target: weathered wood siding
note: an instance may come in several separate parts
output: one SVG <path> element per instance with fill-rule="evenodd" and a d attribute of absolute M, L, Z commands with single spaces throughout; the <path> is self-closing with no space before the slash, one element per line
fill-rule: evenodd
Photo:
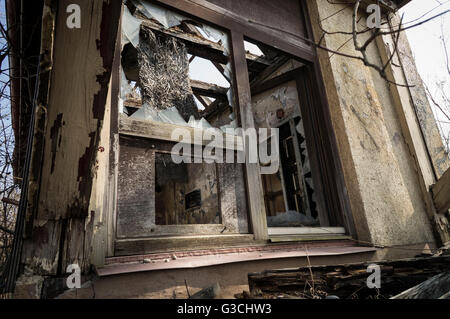
<path fill-rule="evenodd" d="M 89 210 L 98 149 L 110 77 L 121 4 L 120 1 L 105 0 L 83 1 L 62 0 L 57 3 L 56 23 L 53 58 L 53 65 L 44 65 L 51 70 L 51 81 L 48 105 L 40 120 L 48 123 L 41 139 L 43 147 L 41 175 L 40 183 L 30 191 L 37 195 L 35 211 L 31 214 L 28 222 L 31 227 L 30 236 L 25 242 L 23 262 L 37 274 L 46 275 L 62 275 L 68 264 L 77 263 L 85 270 L 89 265 L 94 216 L 96 212 Z M 81 8 L 81 29 L 68 29 L 66 22 L 69 15 L 66 11 L 67 6 L 76 2 Z M 48 28 L 42 32 L 52 32 Z"/>

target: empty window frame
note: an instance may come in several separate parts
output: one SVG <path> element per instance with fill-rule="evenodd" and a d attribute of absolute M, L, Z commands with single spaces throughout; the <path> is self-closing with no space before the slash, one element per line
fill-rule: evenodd
<path fill-rule="evenodd" d="M 309 120 L 302 114 L 309 105 L 300 105 L 310 103 L 306 100 L 300 100 L 298 74 L 305 74 L 305 65 L 289 56 L 264 44 L 254 42 L 248 39 L 244 42 L 247 56 L 252 56 L 252 59 L 247 58 L 247 65 L 252 95 L 252 107 L 256 128 L 279 128 L 279 156 L 280 164 L 278 173 L 267 175 L 262 175 L 263 188 L 269 234 L 271 227 L 311 227 L 330 226 L 324 198 L 320 187 L 316 187 L 317 181 L 321 182 L 320 172 L 311 170 L 310 153 L 307 140 L 313 138 L 305 132 L 305 121 Z M 343 233 L 342 227 L 336 230 Z M 342 226 L 335 223 L 333 226 Z"/>

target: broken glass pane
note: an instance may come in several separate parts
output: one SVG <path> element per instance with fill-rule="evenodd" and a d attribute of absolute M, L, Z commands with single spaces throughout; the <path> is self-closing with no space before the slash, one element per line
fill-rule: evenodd
<path fill-rule="evenodd" d="M 132 0 L 126 1 L 122 26 L 122 41 L 121 64 L 123 72 L 121 77 L 120 112 L 133 118 L 166 122 L 179 125 L 209 127 L 235 127 L 233 112 L 232 78 L 228 33 L 146 1 Z"/>

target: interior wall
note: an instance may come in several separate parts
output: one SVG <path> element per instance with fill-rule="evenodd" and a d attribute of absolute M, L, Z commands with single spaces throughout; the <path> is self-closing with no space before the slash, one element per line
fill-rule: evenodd
<path fill-rule="evenodd" d="M 381 77 L 358 60 L 345 57 L 318 49 L 319 60 L 339 150 L 343 165 L 345 179 L 359 239 L 377 244 L 388 245 L 434 243 L 432 230 L 422 195 L 413 157 L 406 144 L 389 88 Z M 322 0 L 317 1 L 307 1 L 316 40 L 321 37 L 318 22 L 328 16 L 322 23 L 324 29 L 333 31 L 340 30 L 351 31 L 352 11 L 350 7 L 331 17 L 329 16 L 344 7 Z M 337 34 L 325 38 L 326 46 L 332 50 L 341 47 L 341 53 L 356 55 L 350 35 Z M 380 61 L 379 52 L 375 44 L 371 44 L 368 50 L 369 58 L 376 63 Z M 361 36 L 360 43 L 365 40 Z M 363 17 L 361 24 L 365 21 Z"/>
<path fill-rule="evenodd" d="M 194 163 L 188 164 L 184 163 L 176 164 L 170 161 L 170 154 L 165 154 L 168 158 L 162 158 L 158 161 L 158 153 L 156 159 L 156 190 L 155 195 L 156 217 L 156 225 L 211 224 L 221 224 L 221 217 L 219 203 L 217 169 L 215 164 L 199 163 Z M 195 192 L 200 195 L 199 200 L 195 203 L 188 199 L 189 194 L 193 194 Z"/>

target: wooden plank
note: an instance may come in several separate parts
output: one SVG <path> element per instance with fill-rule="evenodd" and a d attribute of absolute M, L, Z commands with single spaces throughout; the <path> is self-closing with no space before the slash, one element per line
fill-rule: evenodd
<path fill-rule="evenodd" d="M 306 61 L 313 61 L 315 56 L 314 49 L 302 40 L 303 34 L 302 30 L 299 30 L 300 37 L 285 33 L 281 38 L 280 33 L 282 32 L 268 28 L 263 28 L 259 25 L 250 25 L 247 18 L 244 15 L 238 14 L 205 0 L 158 0 L 156 2 L 173 7 L 198 17 L 208 22 L 247 36 L 257 41 L 261 41 L 273 47 L 294 55 Z M 302 29 L 302 19 L 294 19 L 299 29 Z"/>
<path fill-rule="evenodd" d="M 209 107 L 208 106 L 213 102 L 207 97 L 201 96 L 200 95 L 194 94 L 195 96 L 204 107 L 205 109 Z"/>
<path fill-rule="evenodd" d="M 148 120 L 142 120 L 132 119 L 122 114 L 119 118 L 119 134 L 166 141 L 177 142 L 183 141 L 180 136 L 172 137 L 172 132 L 176 129 L 186 130 L 190 133 L 191 139 L 189 142 L 195 145 L 197 141 L 194 139 L 194 135 L 203 136 L 204 130 L 190 127 Z M 223 134 L 223 138 L 224 142 L 223 149 L 227 148 L 225 141 L 230 140 L 234 140 L 233 150 L 243 151 L 242 137 L 233 135 Z M 205 137 L 201 142 L 202 145 L 206 145 L 213 140 Z"/>
<path fill-rule="evenodd" d="M 168 29 L 154 21 L 141 16 L 138 17 L 142 20 L 142 26 L 146 27 L 155 32 L 176 38 L 184 43 L 189 54 L 211 60 L 218 63 L 224 64 L 228 64 L 228 58 L 222 45 L 204 38 L 198 35 L 186 32 L 178 26 Z"/>
<path fill-rule="evenodd" d="M 115 244 L 115 256 L 120 256 L 141 254 L 172 251 L 183 250 L 189 250 L 196 249 L 196 250 L 212 248 L 216 249 L 228 247 L 255 244 L 255 242 L 252 235 L 205 235 L 201 236 L 169 236 L 156 238 L 152 238 L 117 240 Z"/>
<path fill-rule="evenodd" d="M 437 212 L 443 214 L 450 209 L 450 167 L 435 184 L 431 188 L 432 193 L 434 202 Z"/>
<path fill-rule="evenodd" d="M 204 106 L 207 107 L 210 103 L 205 102 L 207 101 L 202 101 L 201 97 L 210 97 L 227 101 L 227 93 L 229 89 L 225 87 L 218 86 L 218 85 L 191 79 L 190 82 L 191 88 L 194 94 L 199 100 L 202 104 L 204 102 L 208 105 Z M 137 108 L 142 108 L 142 99 L 138 98 L 129 98 L 124 101 L 124 106 L 128 107 Z"/>
<path fill-rule="evenodd" d="M 268 235 L 310 235 L 315 234 L 313 235 L 324 234 L 345 234 L 345 227 L 268 227 Z"/>
<path fill-rule="evenodd" d="M 141 237 L 150 235 L 155 228 L 155 153 L 151 146 L 151 141 L 142 141 L 126 139 L 120 139 L 120 145 L 118 175 L 117 204 L 117 231 L 116 233 L 118 237 Z"/>
<path fill-rule="evenodd" d="M 68 29 L 66 23 L 67 15 L 65 9 L 71 1 L 62 0 L 58 2 L 54 43 L 53 64 L 47 69 L 52 70 L 48 94 L 49 98 L 48 105 L 43 97 L 39 100 L 44 103 L 38 108 L 46 111 L 41 120 L 48 124 L 42 132 L 42 154 L 32 154 L 41 161 L 35 167 L 42 177 L 35 175 L 40 184 L 39 190 L 30 202 L 38 204 L 35 215 L 29 217 L 33 227 L 30 238 L 24 242 L 24 260 L 27 268 L 34 269 L 36 274 L 61 275 L 65 272 L 64 265 L 71 261 L 78 260 L 83 272 L 88 268 L 91 241 L 92 239 L 88 225 L 95 212 L 89 210 L 92 192 L 100 134 L 102 128 L 108 91 L 121 6 L 120 2 L 102 0 L 80 3 L 82 24 L 80 30 Z"/>
<path fill-rule="evenodd" d="M 166 29 L 161 25 L 154 21 L 141 16 L 138 17 L 143 20 L 142 25 L 149 28 L 155 32 L 176 38 L 184 43 L 189 54 L 193 56 L 199 57 L 210 60 L 218 67 L 223 64 L 227 64 L 229 59 L 226 48 L 221 44 L 214 42 L 203 37 L 199 34 L 185 32 L 182 27 L 176 26 L 169 29 Z M 271 65 L 273 63 L 267 59 L 248 52 L 246 52 L 247 65 L 250 70 L 256 72 L 260 72 Z"/>
<path fill-rule="evenodd" d="M 209 83 L 191 79 L 190 82 L 189 80 L 193 92 L 198 95 L 216 98 L 223 99 L 227 99 L 227 96 L 228 88 Z"/>
<path fill-rule="evenodd" d="M 450 272 L 446 272 L 435 276 L 430 279 L 415 286 L 391 298 L 392 299 L 437 299 L 446 294 L 450 292 Z"/>
<path fill-rule="evenodd" d="M 229 29 L 242 33 L 252 39 L 263 42 L 275 47 L 283 40 L 292 44 L 302 43 L 305 36 L 305 30 L 301 7 L 298 0 L 284 0 L 282 3 L 269 0 L 248 0 L 244 1 L 214 0 L 203 1 L 201 0 L 191 0 L 190 2 L 206 8 L 210 11 L 214 11 L 224 16 L 223 20 L 228 20 L 224 26 Z M 265 38 L 259 38 L 254 30 L 265 34 Z M 272 37 L 278 37 L 278 43 L 271 43 Z"/>
<path fill-rule="evenodd" d="M 244 45 L 244 38 L 242 33 L 232 31 L 231 34 L 233 58 L 235 66 L 234 74 L 235 80 L 234 84 L 237 89 L 237 100 L 239 107 L 238 118 L 241 126 L 244 130 L 255 127 L 252 109 L 251 96 Z M 248 201 L 250 210 L 252 230 L 256 240 L 264 240 L 268 239 L 266 214 L 260 169 L 259 163 L 245 163 Z"/>
<path fill-rule="evenodd" d="M 311 297 L 311 293 L 316 294 L 335 295 L 343 299 L 351 298 L 356 296 L 360 299 L 379 297 L 389 298 L 438 274 L 450 271 L 450 256 L 417 258 L 389 261 L 379 261 L 374 263 L 380 267 L 381 275 L 381 289 L 368 289 L 367 284 L 367 279 L 372 273 L 367 271 L 369 265 L 374 264 L 373 261 L 361 263 L 328 265 L 324 266 L 307 266 L 296 269 L 274 270 L 248 274 L 248 278 L 250 290 L 253 296 L 264 295 L 268 297 L 275 295 L 284 294 L 295 296 L 304 296 L 306 290 L 306 297 Z"/>
<path fill-rule="evenodd" d="M 228 101 L 229 100 L 225 100 L 217 99 L 216 100 L 207 106 L 204 110 L 199 113 L 201 117 L 203 117 L 208 120 L 210 117 L 216 114 L 220 114 L 228 108 L 231 108 Z"/>

